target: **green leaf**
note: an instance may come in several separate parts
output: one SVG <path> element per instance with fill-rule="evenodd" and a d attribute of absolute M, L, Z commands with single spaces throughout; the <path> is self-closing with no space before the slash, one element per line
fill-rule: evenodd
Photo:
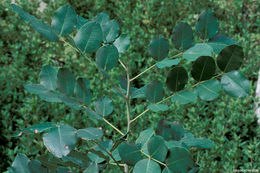
<path fill-rule="evenodd" d="M 89 22 L 89 20 L 84 18 L 85 17 L 82 17 L 78 15 L 77 14 L 77 18 L 76 29 L 78 30 L 85 24 L 88 22 Z"/>
<path fill-rule="evenodd" d="M 232 96 L 237 97 L 246 97 L 250 91 L 250 82 L 243 76 L 241 72 L 237 71 L 232 71 L 223 75 L 221 79 L 221 83 L 223 88 L 225 92 Z"/>
<path fill-rule="evenodd" d="M 93 22 L 89 21 L 91 22 L 88 22 L 81 27 L 77 33 L 74 39 L 76 46 L 83 52 L 90 53 L 94 52 L 100 47 L 101 43 L 103 40 L 103 35 L 102 30 L 100 24 Z"/>
<path fill-rule="evenodd" d="M 145 159 L 141 160 L 135 164 L 133 171 L 133 173 L 161 173 L 161 169 L 158 163 L 157 163 L 150 159 Z"/>
<path fill-rule="evenodd" d="M 173 147 L 183 147 L 188 149 L 188 146 L 187 146 L 181 141 L 169 140 L 171 141 L 165 141 L 165 143 L 168 148 L 169 149 Z"/>
<path fill-rule="evenodd" d="M 190 153 L 188 150 L 182 147 L 173 147 L 169 149 L 169 153 L 170 153 L 167 159 L 166 160 L 167 167 L 168 167 L 170 171 L 175 172 L 182 172 L 180 173 L 188 172 L 189 169 L 193 168 L 194 165 L 191 154 Z"/>
<path fill-rule="evenodd" d="M 168 56 L 169 48 L 169 44 L 167 40 L 161 36 L 154 38 L 150 43 L 149 48 L 149 52 L 153 59 L 154 57 L 154 59 L 159 61 L 161 60 Z"/>
<path fill-rule="evenodd" d="M 48 132 L 43 135 L 43 140 L 44 144 L 51 153 L 55 156 L 59 158 L 61 158 L 64 156 L 68 155 L 70 152 L 74 147 L 76 143 L 76 130 L 73 128 L 67 125 L 61 125 L 59 126 L 58 126 L 49 130 Z"/>
<path fill-rule="evenodd" d="M 66 68 L 60 68 L 57 75 L 57 88 L 62 92 L 69 96 L 72 96 L 73 95 L 76 81 L 75 76 Z"/>
<path fill-rule="evenodd" d="M 148 109 L 152 110 L 153 112 L 166 111 L 170 108 L 166 105 L 164 104 L 150 104 L 148 107 Z"/>
<path fill-rule="evenodd" d="M 170 59 L 167 59 L 156 63 L 155 65 L 159 68 L 162 69 L 160 68 L 170 67 L 174 65 L 176 65 L 181 61 L 178 59 L 172 59 L 174 60 Z"/>
<path fill-rule="evenodd" d="M 51 26 L 59 35 L 64 36 L 70 34 L 73 30 L 75 23 L 76 25 L 77 19 L 77 15 L 74 9 L 69 5 L 65 5 L 56 10 L 56 11 L 52 20 Z"/>
<path fill-rule="evenodd" d="M 122 159 L 123 162 L 129 165 L 134 166 L 138 161 L 142 159 L 141 153 L 139 149 L 135 144 L 132 144 L 124 142 L 122 143 L 118 146 L 118 148 L 119 154 Z"/>
<path fill-rule="evenodd" d="M 162 119 L 162 120 L 159 121 L 157 126 L 156 133 L 157 135 L 161 136 L 166 140 L 177 140 L 177 141 L 181 139 L 184 135 L 184 130 L 182 126 L 177 122 L 176 121 L 172 122 L 167 121 Z"/>
<path fill-rule="evenodd" d="M 115 20 L 111 20 L 102 25 L 102 28 L 104 37 L 104 41 L 106 41 L 108 43 L 112 42 L 118 37 L 119 33 L 120 27 L 117 21 Z"/>
<path fill-rule="evenodd" d="M 43 85 L 39 84 L 27 84 L 23 86 L 25 87 L 25 89 L 31 93 L 33 94 L 37 94 L 41 99 L 46 101 L 49 102 L 61 102 L 60 97 L 61 96 L 57 93 L 53 91 L 46 89 Z"/>
<path fill-rule="evenodd" d="M 236 44 L 236 43 L 233 39 L 229 38 L 224 35 L 220 34 L 216 35 L 212 38 L 211 38 L 207 44 L 211 46 L 212 47 L 214 52 L 218 54 L 222 51 L 221 50 L 230 45 Z"/>
<path fill-rule="evenodd" d="M 162 173 L 172 173 L 168 167 L 166 167 L 164 168 Z"/>
<path fill-rule="evenodd" d="M 76 83 L 75 90 L 75 94 L 78 100 L 85 103 L 85 104 L 89 104 L 91 101 L 93 95 L 92 94 L 90 88 L 90 84 L 89 80 L 88 80 L 85 78 L 78 78 Z"/>
<path fill-rule="evenodd" d="M 158 81 L 155 80 L 153 81 L 149 84 L 148 85 L 146 89 L 146 97 L 149 101 L 153 103 L 157 103 L 157 102 L 161 101 L 164 95 L 163 85 Z"/>
<path fill-rule="evenodd" d="M 90 150 L 91 152 L 92 153 L 88 153 L 88 157 L 93 161 L 97 163 L 100 163 L 106 160 L 107 161 L 109 161 L 109 157 L 107 153 L 102 150 L 104 149 L 102 149 L 97 145 L 93 146 L 95 147 L 91 147 L 94 148 Z M 99 145 L 101 145 L 105 150 L 110 151 L 113 145 L 113 141 L 111 140 L 107 140 L 103 142 L 100 142 Z"/>
<path fill-rule="evenodd" d="M 215 61 L 212 57 L 206 56 L 200 56 L 192 65 L 191 74 L 194 79 L 199 82 L 202 81 L 207 80 L 213 77 L 215 73 L 216 70 L 216 66 Z"/>
<path fill-rule="evenodd" d="M 79 102 L 74 98 L 68 96 L 64 94 L 59 97 L 62 102 L 66 105 L 73 109 L 78 110 L 80 110 L 82 108 L 80 102 Z"/>
<path fill-rule="evenodd" d="M 137 98 L 145 98 L 146 96 L 145 97 L 146 89 L 148 85 L 146 85 L 142 87 L 137 89 L 136 90 L 132 92 L 131 97 L 132 99 Z"/>
<path fill-rule="evenodd" d="M 178 103 L 182 104 L 186 104 L 194 102 L 197 100 L 197 96 L 194 92 L 190 91 L 182 91 L 180 92 L 175 94 L 171 99 L 171 100 L 173 103 L 177 101 Z"/>
<path fill-rule="evenodd" d="M 191 169 L 191 171 L 190 169 L 188 173 L 198 173 L 200 169 L 198 168 L 200 167 L 195 167 Z"/>
<path fill-rule="evenodd" d="M 206 149 L 212 148 L 214 146 L 214 142 L 208 139 L 202 138 L 195 138 L 192 134 L 188 132 L 189 133 L 185 133 L 184 138 L 183 137 L 182 141 L 186 146 L 190 147 L 194 147 Z"/>
<path fill-rule="evenodd" d="M 40 33 L 42 36 L 48 40 L 53 42 L 58 40 L 59 39 L 58 37 L 49 25 L 46 24 L 39 20 L 35 17 L 26 12 L 21 8 L 18 6 L 14 4 L 11 4 L 12 7 L 14 12 L 18 13 L 22 20 L 29 23 L 33 29 Z"/>
<path fill-rule="evenodd" d="M 51 122 L 44 122 L 46 123 L 42 123 L 33 125 L 30 127 L 23 129 L 22 132 L 29 133 L 40 133 L 50 129 L 56 127 L 56 124 Z"/>
<path fill-rule="evenodd" d="M 172 70 L 168 72 L 166 82 L 166 86 L 167 84 L 168 89 L 174 92 L 182 90 L 185 86 L 188 81 L 188 75 L 186 70 L 182 66 L 178 66 L 173 68 L 172 69 Z"/>
<path fill-rule="evenodd" d="M 147 144 L 149 140 L 155 133 L 153 129 L 149 128 L 150 129 L 147 129 L 141 132 L 135 143 L 140 146 L 144 153 L 149 154 L 148 151 Z"/>
<path fill-rule="evenodd" d="M 44 86 L 47 89 L 55 91 L 53 90 L 55 90 L 57 86 L 56 87 L 57 74 L 57 70 L 52 67 L 53 66 L 47 65 L 43 67 L 40 74 L 40 84 Z"/>
<path fill-rule="evenodd" d="M 190 26 L 186 23 L 180 22 L 174 28 L 171 36 L 173 44 L 176 49 L 184 50 L 192 46 L 193 44 L 193 32 Z"/>
<path fill-rule="evenodd" d="M 67 168 L 63 166 L 59 166 L 56 170 L 56 173 L 68 173 L 70 170 Z"/>
<path fill-rule="evenodd" d="M 94 21 L 100 24 L 101 25 L 103 25 L 109 21 L 109 15 L 105 12 L 100 12 L 102 13 L 98 13 L 94 18 L 93 21 Z"/>
<path fill-rule="evenodd" d="M 86 107 L 85 108 L 85 109 L 89 117 L 92 118 L 99 120 L 103 120 L 101 116 L 100 116 L 95 112 Z"/>
<path fill-rule="evenodd" d="M 196 24 L 196 32 L 200 38 L 205 39 L 209 39 L 215 36 L 215 35 L 218 31 L 218 21 L 214 14 L 212 10 L 204 10 L 200 15 L 198 20 Z"/>
<path fill-rule="evenodd" d="M 130 44 L 130 36 L 126 34 L 121 34 L 114 42 L 113 44 L 117 49 L 119 53 L 124 53 L 128 48 Z"/>
<path fill-rule="evenodd" d="M 17 154 L 14 161 L 12 165 L 12 168 L 15 173 L 30 173 L 30 171 L 28 165 L 30 161 L 27 157 L 26 155 L 22 154 Z"/>
<path fill-rule="evenodd" d="M 217 58 L 217 64 L 220 69 L 224 72 L 228 72 L 233 70 L 237 70 L 242 64 L 244 55 L 242 47 L 241 47 L 237 45 L 231 45 L 226 47 L 225 47 L 219 54 Z"/>
<path fill-rule="evenodd" d="M 151 157 L 159 161 L 164 162 L 165 159 L 168 151 L 168 149 L 164 141 L 163 137 L 159 136 L 153 136 L 148 142 L 148 151 Z"/>
<path fill-rule="evenodd" d="M 221 85 L 219 81 L 216 79 L 211 79 L 213 80 L 206 81 L 198 85 L 195 89 L 195 91 L 200 99 L 202 100 L 209 101 L 216 99 L 219 95 L 220 89 L 221 89 Z"/>
<path fill-rule="evenodd" d="M 107 97 L 103 97 L 99 99 L 98 100 L 96 103 L 96 108 L 95 106 L 96 111 L 99 115 L 106 116 L 110 115 L 113 111 L 113 109 L 114 109 L 112 100 Z"/>
<path fill-rule="evenodd" d="M 64 162 L 68 162 L 74 164 L 76 165 L 74 166 L 80 166 L 82 168 L 86 168 L 91 160 L 89 160 L 91 159 L 87 157 L 86 153 L 83 153 L 73 150 L 66 156 L 62 157 L 62 161 Z"/>
<path fill-rule="evenodd" d="M 59 165 L 61 165 L 64 163 L 61 160 L 55 157 L 51 154 L 45 154 L 43 155 L 42 155 L 37 158 L 42 164 L 43 165 L 49 169 L 51 173 L 52 172 L 55 171 Z"/>
<path fill-rule="evenodd" d="M 96 62 L 99 67 L 105 70 L 110 70 L 116 66 L 118 62 L 119 54 L 116 47 L 113 45 L 106 45 L 99 48 L 96 54 Z"/>
<path fill-rule="evenodd" d="M 40 161 L 38 160 L 33 160 L 29 162 L 28 166 L 31 173 L 37 173 L 35 172 L 40 173 L 47 173 L 49 172 L 48 169 L 43 166 L 42 165 Z"/>
<path fill-rule="evenodd" d="M 100 139 L 103 135 L 103 134 L 102 130 L 98 129 L 99 128 L 95 128 L 89 127 L 91 128 L 79 129 L 77 132 L 77 136 L 82 139 L 87 140 L 91 140 Z"/>
<path fill-rule="evenodd" d="M 187 50 L 183 53 L 183 57 L 187 60 L 191 61 L 195 61 L 198 57 L 203 56 L 212 56 L 213 48 L 207 44 L 203 43 L 198 43 L 196 44 L 192 47 Z"/>
<path fill-rule="evenodd" d="M 97 163 L 93 162 L 91 162 L 88 166 L 83 172 L 84 173 L 98 173 L 99 171 L 99 169 Z"/>

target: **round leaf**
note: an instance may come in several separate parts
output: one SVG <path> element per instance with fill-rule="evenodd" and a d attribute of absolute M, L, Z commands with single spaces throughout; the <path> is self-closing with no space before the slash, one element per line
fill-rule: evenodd
<path fill-rule="evenodd" d="M 76 83 L 75 90 L 75 94 L 76 96 L 80 101 L 85 103 L 88 104 L 90 103 L 92 96 L 92 94 L 90 90 L 90 82 L 85 78 L 78 78 Z"/>
<path fill-rule="evenodd" d="M 113 44 L 117 49 L 119 53 L 124 53 L 128 48 L 130 44 L 130 36 L 126 34 L 121 34 L 114 42 Z"/>
<path fill-rule="evenodd" d="M 216 66 L 215 61 L 212 57 L 206 56 L 201 56 L 203 57 L 199 57 L 192 65 L 192 67 L 191 74 L 194 79 L 199 82 L 202 81 L 207 80 L 213 77 L 215 73 L 216 69 Z"/>
<path fill-rule="evenodd" d="M 164 60 L 156 63 L 155 65 L 159 68 L 162 69 L 160 68 L 170 67 L 174 65 L 176 65 L 181 61 L 178 59 L 166 59 L 168 60 Z"/>
<path fill-rule="evenodd" d="M 177 67 L 175 67 L 168 73 L 166 81 L 166 86 L 167 84 L 168 89 L 174 92 L 182 90 L 185 86 L 188 81 L 188 76 L 187 72 L 183 67 L 179 66 Z"/>
<path fill-rule="evenodd" d="M 221 86 L 220 82 L 216 79 L 213 79 L 202 83 L 195 88 L 196 93 L 197 93 L 199 98 L 203 100 L 210 101 L 216 99 L 219 95 L 219 91 L 220 93 Z"/>
<path fill-rule="evenodd" d="M 59 158 L 61 158 L 64 156 L 68 155 L 70 152 L 74 147 L 76 143 L 76 130 L 73 128 L 67 125 L 61 125 L 54 128 L 53 128 L 43 135 L 43 140 L 44 144 L 51 153 L 55 156 Z"/>
<path fill-rule="evenodd" d="M 148 107 L 148 109 L 152 110 L 153 112 L 166 111 L 170 108 L 166 105 L 164 104 L 150 104 Z"/>
<path fill-rule="evenodd" d="M 218 31 L 218 21 L 214 14 L 212 10 L 204 10 L 200 15 L 198 20 L 196 24 L 196 32 L 200 38 L 205 39 L 209 39 L 215 36 L 215 35 Z"/>
<path fill-rule="evenodd" d="M 170 147 L 169 153 L 170 153 L 167 159 L 166 158 L 166 163 L 170 171 L 175 172 L 188 172 L 189 169 L 193 168 L 194 163 L 193 162 L 191 155 L 187 149 L 180 147 L 172 147 L 171 149 Z"/>
<path fill-rule="evenodd" d="M 167 40 L 161 36 L 158 37 L 153 39 L 152 40 L 150 43 L 149 48 L 149 52 L 153 59 L 154 58 L 155 60 L 159 60 L 159 61 L 163 59 L 168 56 L 169 48 L 169 44 Z"/>
<path fill-rule="evenodd" d="M 12 165 L 12 168 L 15 173 L 17 172 L 18 173 L 29 173 L 30 171 L 28 165 L 28 164 L 30 161 L 26 155 L 22 154 L 17 154 L 14 161 Z"/>
<path fill-rule="evenodd" d="M 98 173 L 99 171 L 99 169 L 97 163 L 93 162 L 91 162 L 88 166 L 83 172 L 84 173 Z"/>
<path fill-rule="evenodd" d="M 153 81 L 147 86 L 146 91 L 146 97 L 150 102 L 155 103 L 161 101 L 163 97 L 164 93 L 163 86 L 160 82 L 156 81 Z"/>
<path fill-rule="evenodd" d="M 192 46 L 193 44 L 193 32 L 190 26 L 186 23 L 180 22 L 180 23 L 176 25 L 172 32 L 171 38 L 175 48 L 178 49 L 184 50 Z"/>
<path fill-rule="evenodd" d="M 238 69 L 242 64 L 244 54 L 243 53 L 242 47 L 241 47 L 237 45 L 231 45 L 226 47 L 219 53 L 219 54 L 217 58 L 217 62 L 218 66 L 223 72 L 227 72 Z"/>
<path fill-rule="evenodd" d="M 144 153 L 149 154 L 148 152 L 147 145 L 147 144 L 149 140 L 155 133 L 153 129 L 149 128 L 150 129 L 147 129 L 141 132 L 135 143 L 138 145 L 140 145 L 140 146 Z"/>
<path fill-rule="evenodd" d="M 75 23 L 76 25 L 77 19 L 77 15 L 74 9 L 69 5 L 65 5 L 56 10 L 56 11 L 52 20 L 51 26 L 59 35 L 64 36 L 70 34 L 73 30 Z"/>
<path fill-rule="evenodd" d="M 46 89 L 55 90 L 57 86 L 56 85 L 57 75 L 57 71 L 52 66 L 48 65 L 46 66 L 44 66 L 41 71 L 40 76 L 40 84 L 44 86 Z"/>
<path fill-rule="evenodd" d="M 66 68 L 60 68 L 57 75 L 57 88 L 62 92 L 68 95 L 68 96 L 72 96 L 72 95 L 74 92 L 75 85 L 76 81 L 75 76 Z"/>
<path fill-rule="evenodd" d="M 120 27 L 117 21 L 115 20 L 111 20 L 107 22 L 103 25 L 102 26 L 103 33 L 104 37 L 104 41 L 106 41 L 108 43 L 112 42 L 118 37 L 119 33 Z"/>
<path fill-rule="evenodd" d="M 182 141 L 186 146 L 190 147 L 194 147 L 206 149 L 212 148 L 214 146 L 214 142 L 208 139 L 200 138 L 196 138 L 191 134 L 187 133 L 184 135 L 184 139 L 183 137 Z M 190 135 L 185 135 L 188 134 Z"/>
<path fill-rule="evenodd" d="M 174 103 L 176 101 L 180 103 L 181 104 L 186 104 L 194 102 L 197 100 L 197 96 L 194 92 L 188 91 L 181 91 L 183 92 L 176 93 L 171 99 L 172 102 Z"/>
<path fill-rule="evenodd" d="M 96 104 L 96 111 L 99 115 L 106 116 L 110 115 L 113 111 L 113 107 L 114 109 L 113 105 L 112 100 L 107 97 L 103 97 L 99 99 L 98 100 Z"/>
<path fill-rule="evenodd" d="M 151 138 L 148 142 L 148 151 L 151 157 L 162 162 L 164 162 L 165 159 L 168 151 L 168 149 L 164 141 L 163 137 L 159 136 L 155 136 Z"/>
<path fill-rule="evenodd" d="M 94 52 L 100 47 L 101 43 L 103 40 L 103 33 L 100 24 L 95 22 L 88 22 L 80 28 L 74 39 L 76 46 L 83 52 L 90 53 Z"/>
<path fill-rule="evenodd" d="M 248 80 L 243 76 L 241 72 L 237 71 L 232 71 L 223 75 L 221 79 L 221 83 L 224 90 L 226 92 L 230 95 L 236 97 L 246 97 L 250 91 L 250 84 Z"/>
<path fill-rule="evenodd" d="M 133 173 L 161 173 L 161 169 L 158 163 L 157 163 L 150 159 L 143 159 L 136 163 L 135 167 L 134 165 Z"/>
<path fill-rule="evenodd" d="M 102 130 L 98 129 L 99 128 L 95 128 L 89 127 L 91 128 L 79 129 L 77 132 L 77 136 L 85 140 L 91 140 L 100 139 L 103 135 L 103 134 Z"/>
<path fill-rule="evenodd" d="M 203 43 L 197 43 L 199 44 L 195 44 L 195 45 L 184 52 L 183 55 L 184 58 L 190 61 L 195 61 L 198 57 L 203 56 L 212 56 L 213 49 L 212 48 L 212 47 L 207 44 Z"/>
<path fill-rule="evenodd" d="M 229 38 L 224 35 L 220 34 L 216 35 L 212 38 L 211 38 L 207 44 L 211 46 L 212 47 L 214 52 L 218 54 L 222 51 L 221 50 L 230 45 L 236 44 L 236 43 L 233 39 Z"/>
<path fill-rule="evenodd" d="M 156 131 L 156 134 L 163 137 L 167 141 L 172 139 L 173 140 L 177 140 L 177 141 L 181 139 L 184 135 L 184 130 L 182 126 L 177 122 L 176 121 L 172 122 L 167 121 L 162 119 L 158 123 Z"/>
<path fill-rule="evenodd" d="M 97 22 L 98 23 L 102 26 L 103 25 L 109 21 L 109 15 L 105 12 L 100 12 L 102 13 L 98 13 L 94 18 L 93 21 Z"/>
<path fill-rule="evenodd" d="M 96 54 L 96 62 L 99 67 L 105 70 L 110 70 L 117 65 L 118 61 L 119 54 L 116 47 L 113 45 L 106 45 L 99 48 Z"/>
<path fill-rule="evenodd" d="M 88 22 L 89 22 L 89 20 L 84 18 L 85 17 L 78 16 L 77 14 L 77 20 L 76 29 L 79 30 L 82 26 Z"/>
<path fill-rule="evenodd" d="M 56 34 L 49 25 L 46 24 L 41 21 L 35 17 L 24 11 L 23 10 L 23 9 L 18 6 L 14 4 L 11 4 L 12 8 L 13 8 L 14 12 L 18 13 L 22 20 L 26 21 L 24 22 L 29 22 L 29 23 L 33 29 L 40 33 L 43 37 L 50 41 L 54 42 L 60 39 L 58 37 Z"/>
<path fill-rule="evenodd" d="M 135 144 L 132 144 L 124 142 L 122 143 L 118 146 L 118 148 L 119 154 L 122 159 L 123 162 L 127 164 L 132 166 L 136 164 L 138 161 L 142 159 L 141 153 L 138 148 Z"/>

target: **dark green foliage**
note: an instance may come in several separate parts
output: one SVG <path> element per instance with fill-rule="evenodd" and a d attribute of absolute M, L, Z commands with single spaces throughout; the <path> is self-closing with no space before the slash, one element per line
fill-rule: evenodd
<path fill-rule="evenodd" d="M 188 76 L 187 72 L 184 67 L 180 66 L 176 67 L 174 67 L 170 72 L 169 70 L 167 77 L 166 84 L 169 90 L 173 91 L 174 92 L 182 90 L 185 86 L 188 80 Z"/>
<path fill-rule="evenodd" d="M 117 48 L 113 45 L 106 45 L 101 47 L 97 50 L 96 57 L 96 62 L 99 67 L 105 70 L 110 70 L 116 66 L 118 62 L 119 52 L 118 54 Z"/>
<path fill-rule="evenodd" d="M 161 101 L 163 97 L 164 93 L 163 86 L 160 82 L 156 81 L 153 81 L 147 86 L 146 91 L 146 97 L 150 102 L 155 103 Z"/>
<path fill-rule="evenodd" d="M 156 60 L 161 60 L 167 57 L 168 56 L 169 48 L 169 44 L 167 40 L 161 36 L 159 36 L 155 38 L 150 42 L 149 48 L 149 52 L 152 58 L 154 58 Z"/>

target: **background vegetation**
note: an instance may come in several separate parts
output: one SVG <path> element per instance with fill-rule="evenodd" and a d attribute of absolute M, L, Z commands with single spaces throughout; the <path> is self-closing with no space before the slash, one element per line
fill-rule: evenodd
<path fill-rule="evenodd" d="M 241 71 L 251 82 L 252 89 L 250 95 L 246 98 L 237 99 L 224 94 L 214 101 L 209 102 L 199 101 L 195 104 L 190 104 L 183 106 L 176 104 L 171 104 L 170 110 L 159 114 L 149 112 L 135 124 L 134 130 L 135 134 L 130 135 L 132 139 L 136 139 L 141 130 L 148 127 L 155 127 L 158 121 L 163 117 L 170 121 L 177 120 L 188 130 L 198 137 L 204 137 L 215 141 L 215 147 L 210 150 L 192 149 L 193 155 L 202 172 L 231 172 L 235 169 L 260 169 L 260 131 L 254 111 L 254 97 L 258 70 L 260 63 L 260 11 L 260 2 L 256 0 L 235 0 L 231 1 L 221 0 L 216 1 L 210 0 L 191 1 L 183 0 L 150 0 L 145 1 L 131 0 L 127 1 L 119 0 L 75 0 L 67 1 L 63 0 L 55 1 L 44 0 L 48 5 L 43 13 L 36 10 L 39 6 L 38 1 L 28 0 L 15 1 L 25 10 L 43 20 L 50 22 L 52 16 L 57 8 L 67 3 L 71 4 L 78 14 L 86 18 L 93 18 L 98 12 L 106 11 L 111 17 L 119 21 L 122 32 L 131 35 L 131 45 L 127 52 L 121 57 L 126 62 L 128 61 L 131 66 L 133 76 L 155 63 L 148 55 L 147 47 L 151 39 L 157 35 L 162 35 L 166 38 L 170 38 L 171 32 L 177 22 L 184 21 L 194 27 L 195 23 L 200 12 L 207 8 L 213 9 L 220 23 L 220 32 L 239 42 L 244 49 L 245 57 L 244 63 Z M 95 67 L 88 65 L 87 61 L 81 57 L 70 48 L 60 43 L 52 43 L 44 40 L 39 34 L 35 32 L 15 14 L 11 10 L 9 0 L 2 0 L 0 4 L 0 86 L 0 110 L 1 126 L 0 167 L 1 172 L 7 170 L 17 153 L 24 153 L 30 157 L 37 156 L 39 149 L 35 144 L 38 139 L 34 136 L 25 136 L 18 138 L 11 138 L 12 134 L 19 129 L 44 121 L 63 122 L 77 128 L 83 128 L 98 123 L 88 118 L 84 112 L 73 110 L 62 104 L 43 102 L 35 95 L 30 95 L 22 86 L 27 83 L 37 83 L 40 70 L 43 65 L 51 63 L 68 67 L 78 76 L 84 76 L 91 80 L 94 99 L 103 95 L 110 95 L 117 106 L 116 111 L 109 119 L 122 130 L 126 125 L 123 100 L 110 91 L 111 84 L 104 80 L 94 80 L 101 76 Z M 155 77 L 164 82 L 166 73 L 155 69 L 150 73 L 145 75 L 134 82 L 135 87 L 141 87 Z M 133 100 L 133 105 L 136 112 L 143 112 L 145 105 L 143 100 Z M 105 137 L 111 139 L 119 136 L 106 126 Z M 120 75 L 121 69 L 116 67 L 111 73 L 116 77 Z M 40 152 L 47 152 L 43 144 Z M 171 55 L 176 54 L 176 50 L 172 49 Z M 96 126 L 105 127 L 103 123 Z"/>

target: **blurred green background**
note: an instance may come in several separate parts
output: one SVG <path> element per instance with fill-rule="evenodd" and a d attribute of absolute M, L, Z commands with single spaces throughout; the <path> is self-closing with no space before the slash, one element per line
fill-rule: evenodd
<path fill-rule="evenodd" d="M 208 102 L 198 100 L 195 104 L 181 105 L 169 103 L 171 110 L 161 113 L 148 113 L 134 124 L 131 140 L 135 140 L 140 132 L 144 129 L 150 127 L 154 128 L 162 117 L 171 121 L 176 120 L 181 122 L 185 129 L 189 130 L 197 137 L 203 137 L 213 140 L 215 144 L 214 148 L 208 150 L 192 149 L 192 153 L 202 172 L 231 172 L 235 169 L 260 169 L 260 129 L 254 114 L 255 91 L 258 71 L 260 64 L 260 1 L 256 0 L 220 0 L 216 1 L 212 0 L 189 1 L 185 0 L 74 0 L 67 1 L 63 0 L 42 0 L 47 4 L 47 8 L 42 12 L 36 10 L 39 8 L 39 2 L 35 0 L 25 1 L 26 0 L 16 1 L 23 9 L 50 24 L 51 19 L 55 10 L 66 3 L 70 3 L 79 15 L 89 19 L 93 17 L 100 12 L 105 11 L 113 18 L 119 21 L 121 28 L 121 32 L 129 34 L 131 38 L 131 45 L 127 52 L 121 56 L 122 61 L 128 62 L 134 76 L 153 64 L 154 60 L 150 58 L 147 50 L 150 40 L 157 35 L 162 35 L 169 39 L 173 28 L 179 21 L 184 21 L 190 24 L 193 29 L 199 14 L 205 9 L 212 8 L 219 20 L 219 32 L 232 38 L 242 45 L 245 55 L 244 63 L 240 71 L 250 80 L 252 88 L 249 97 L 237 99 L 222 93 L 220 97 L 214 101 Z M 111 84 L 100 75 L 96 68 L 88 64 L 86 60 L 76 53 L 72 49 L 61 42 L 51 43 L 45 40 L 11 10 L 9 0 L 1 0 L 0 5 L 0 110 L 1 121 L 0 172 L 6 171 L 17 153 L 23 153 L 32 158 L 47 151 L 40 140 L 31 134 L 16 138 L 11 137 L 14 132 L 22 128 L 44 121 L 61 122 L 67 123 L 76 128 L 80 128 L 92 126 L 103 126 L 107 140 L 119 137 L 111 128 L 102 123 L 98 123 L 88 118 L 83 111 L 75 111 L 62 104 L 44 102 L 35 95 L 29 94 L 22 86 L 27 83 L 38 83 L 40 70 L 43 65 L 50 64 L 63 65 L 71 69 L 76 76 L 83 76 L 91 80 L 91 87 L 94 94 L 93 104 L 98 97 L 105 95 L 112 97 L 116 108 L 115 113 L 108 119 L 115 125 L 124 131 L 126 127 L 125 106 L 123 100 L 117 96 L 110 90 Z M 134 87 L 140 87 L 156 78 L 165 83 L 167 70 L 154 69 L 134 82 Z M 143 111 L 146 105 L 144 100 L 140 99 L 132 101 L 132 117 Z M 109 73 L 115 78 L 124 74 L 122 69 L 118 67 Z M 105 172 L 117 172 L 112 166 Z M 172 48 L 170 54 L 175 55 L 177 51 Z"/>

